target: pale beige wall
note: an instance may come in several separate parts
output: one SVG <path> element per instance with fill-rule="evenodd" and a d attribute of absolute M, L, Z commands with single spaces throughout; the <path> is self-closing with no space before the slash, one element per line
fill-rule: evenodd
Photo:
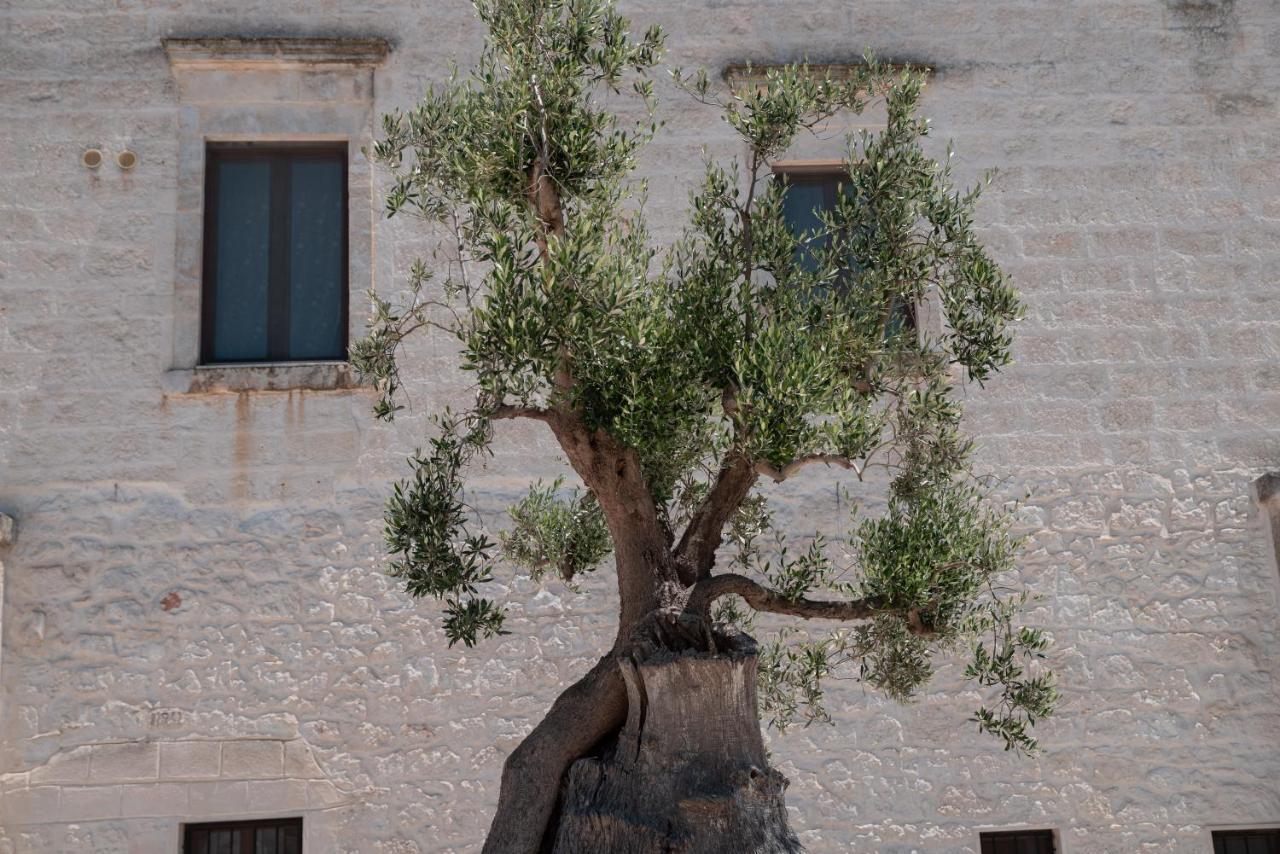
<path fill-rule="evenodd" d="M 473 55 L 478 36 L 464 2 L 31 2 L 5 11 L 0 92 L 0 509 L 18 518 L 23 536 L 5 555 L 0 851 L 174 852 L 181 821 L 215 817 L 244 799 L 246 815 L 305 814 L 311 852 L 475 851 L 493 801 L 502 757 L 611 635 L 613 600 L 604 572 L 583 597 L 506 574 L 514 635 L 472 651 L 446 648 L 431 605 L 409 601 L 378 569 L 380 502 L 433 408 L 464 393 L 445 343 L 417 345 L 413 410 L 392 429 L 371 423 L 369 393 L 354 389 L 230 392 L 171 373 L 190 351 L 192 278 L 190 106 L 160 43 L 167 35 L 384 35 L 394 47 L 371 80 L 372 113 L 410 104 L 422 87 Z M 673 62 L 686 66 L 856 56 L 866 47 L 938 66 L 925 102 L 940 140 L 954 137 L 965 176 L 996 164 L 1004 173 L 980 210 L 984 231 L 1028 299 L 1014 366 L 973 397 L 970 423 L 1012 493 L 1028 488 L 1026 573 L 1047 596 L 1034 613 L 1053 633 L 1066 704 L 1042 732 L 1046 754 L 1023 762 L 969 733 L 976 696 L 933 693 L 904 709 L 846 682 L 830 690 L 837 723 L 771 739 L 775 760 L 790 778 L 795 827 L 812 851 L 974 852 L 978 827 L 1055 826 L 1070 854 L 1209 851 L 1207 827 L 1280 823 L 1277 579 L 1248 485 L 1280 462 L 1280 6 L 1272 0 L 744 2 L 625 2 L 634 19 L 667 26 Z M 653 221 L 664 234 L 676 228 L 705 144 L 716 154 L 737 150 L 713 115 L 666 92 L 667 130 L 646 155 Z M 523 427 L 507 432 L 474 493 L 489 518 L 532 476 L 557 473 L 546 435 Z M 412 221 L 377 222 L 369 236 L 368 279 L 390 292 L 429 242 Z M 308 751 L 319 771 L 242 769 L 226 758 L 267 744 Z M 778 495 L 785 514 L 834 513 L 829 480 Z M 78 160 L 87 145 L 138 152 L 136 170 L 86 172 Z M 219 758 L 197 777 L 173 779 L 163 758 L 173 750 Z M 122 777 L 96 761 L 122 751 L 145 757 Z M 362 212 L 373 221 L 381 208 L 372 185 Z M 336 803 L 312 799 L 312 785 L 335 792 Z M 939 673 L 939 690 L 954 683 L 956 666 Z"/>

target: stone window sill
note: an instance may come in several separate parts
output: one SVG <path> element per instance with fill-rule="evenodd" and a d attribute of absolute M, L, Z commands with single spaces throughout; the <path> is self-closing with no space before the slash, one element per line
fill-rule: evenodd
<path fill-rule="evenodd" d="M 369 389 L 349 363 L 341 361 L 317 361 L 312 362 L 262 363 L 241 363 L 197 366 L 191 369 L 175 369 L 165 373 L 165 391 L 171 394 L 201 394 L 309 390 L 322 391 Z"/>

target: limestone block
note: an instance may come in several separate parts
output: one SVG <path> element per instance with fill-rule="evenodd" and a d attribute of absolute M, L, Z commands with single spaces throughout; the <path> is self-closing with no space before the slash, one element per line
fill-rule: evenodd
<path fill-rule="evenodd" d="M 284 776 L 293 779 L 315 780 L 324 778 L 324 774 L 316 760 L 310 747 L 303 740 L 292 740 L 284 743 Z"/>
<path fill-rule="evenodd" d="M 222 744 L 214 741 L 182 741 L 160 743 L 160 779 L 165 780 L 182 780 L 214 779 L 219 776 Z"/>
<path fill-rule="evenodd" d="M 158 783 L 143 785 L 135 784 L 120 786 L 122 817 L 165 816 L 178 816 L 186 814 L 188 810 L 188 789 L 185 784 L 173 783 Z"/>
<path fill-rule="evenodd" d="M 55 754 L 44 764 L 32 769 L 30 776 L 32 785 L 47 783 L 83 783 L 90 779 L 90 761 L 93 751 L 88 745 Z"/>
<path fill-rule="evenodd" d="M 221 775 L 223 779 L 239 779 L 244 780 L 281 778 L 284 772 L 284 746 L 281 741 L 271 740 L 238 740 L 223 742 L 221 756 Z"/>
<path fill-rule="evenodd" d="M 0 824 L 17 824 L 47 821 L 60 814 L 61 789 L 56 786 L 37 786 L 6 791 L 0 797 Z"/>
<path fill-rule="evenodd" d="M 193 782 L 187 785 L 190 813 L 195 815 L 214 817 L 243 815 L 250 811 L 250 805 L 246 781 Z"/>
<path fill-rule="evenodd" d="M 308 809 L 328 809 L 350 800 L 329 781 L 308 781 L 306 788 L 306 797 Z"/>
<path fill-rule="evenodd" d="M 99 786 L 70 786 L 62 788 L 58 817 L 66 821 L 79 822 L 119 817 L 121 813 L 122 787 L 113 785 Z"/>
<path fill-rule="evenodd" d="M 271 812 L 294 811 L 307 808 L 307 782 L 300 780 L 256 780 L 246 782 L 249 801 L 255 810 Z"/>
<path fill-rule="evenodd" d="M 156 780 L 158 776 L 159 752 L 157 744 L 152 742 L 129 742 L 123 743 L 95 745 L 92 749 L 89 780 L 104 783 L 114 783 L 132 781 L 147 781 Z"/>

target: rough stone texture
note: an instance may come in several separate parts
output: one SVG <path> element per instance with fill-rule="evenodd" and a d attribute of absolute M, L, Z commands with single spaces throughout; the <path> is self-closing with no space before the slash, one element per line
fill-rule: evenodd
<path fill-rule="evenodd" d="M 378 569 L 380 501 L 432 409 L 464 393 L 448 347 L 424 341 L 413 349 L 415 408 L 392 429 L 371 424 L 365 389 L 224 392 L 175 387 L 167 372 L 191 367 L 198 272 L 198 123 L 211 116 L 227 135 L 351 133 L 471 57 L 478 35 L 464 3 L 32 0 L 5 10 L 0 69 L 0 510 L 18 519 L 22 536 L 4 551 L 0 852 L 174 852 L 181 821 L 237 815 L 304 815 L 309 850 L 341 854 L 476 851 L 495 798 L 501 760 L 566 682 L 587 669 L 610 634 L 614 602 L 603 572 L 581 597 L 504 574 L 515 634 L 474 651 L 446 648 L 431 606 L 408 601 Z M 1276 569 L 1249 485 L 1280 462 L 1280 6 L 1273 0 L 948 0 L 627 2 L 628 13 L 669 27 L 672 60 L 683 66 L 854 56 L 865 47 L 937 67 L 925 101 L 939 141 L 954 137 L 964 175 L 998 164 L 1003 174 L 979 211 L 990 245 L 1023 287 L 1029 307 L 1012 368 L 973 397 L 970 424 L 1012 494 L 1027 489 L 1025 573 L 1044 594 L 1034 618 L 1053 632 L 1066 701 L 1060 717 L 1043 728 L 1044 756 L 1018 761 L 966 730 L 975 695 L 950 696 L 959 668 L 946 665 L 922 702 L 903 709 L 847 681 L 829 694 L 837 724 L 770 738 L 773 761 L 790 778 L 791 825 L 812 852 L 974 853 L 980 828 L 1056 827 L 1069 854 L 1206 853 L 1211 827 L 1280 823 L 1280 641 Z M 384 65 L 365 75 L 266 72 L 221 88 L 180 87 L 160 42 L 165 36 L 260 35 L 386 36 L 394 46 Z M 652 221 L 674 229 L 707 142 L 714 153 L 735 150 L 714 116 L 670 94 L 665 133 L 648 153 Z M 353 296 L 355 326 L 362 287 L 399 288 L 407 264 L 431 244 L 411 221 L 359 230 L 381 207 L 353 152 Z M 474 493 L 491 515 L 530 478 L 558 474 L 545 434 L 512 427 Z M 829 479 L 777 491 L 784 508 L 836 512 Z M 192 741 L 221 742 L 218 766 L 173 764 Z M 238 762 L 265 741 L 281 744 L 268 779 Z M 294 769 L 290 745 L 306 746 L 322 777 Z M 116 170 L 113 155 L 126 146 L 140 155 L 131 173 Z M 109 155 L 96 173 L 79 165 L 91 145 Z"/>
<path fill-rule="evenodd" d="M 627 720 L 613 745 L 599 755 L 577 760 L 568 770 L 553 853 L 557 854 L 798 854 L 798 841 L 790 830 L 784 799 L 786 779 L 768 765 L 757 710 L 757 661 L 755 645 L 732 642 L 717 655 L 661 653 L 639 664 L 627 663 L 622 671 L 627 690 Z"/>

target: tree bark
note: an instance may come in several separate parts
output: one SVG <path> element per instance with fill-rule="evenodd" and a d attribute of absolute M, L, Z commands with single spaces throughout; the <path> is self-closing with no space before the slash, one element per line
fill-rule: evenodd
<path fill-rule="evenodd" d="M 802 850 L 788 826 L 783 796 L 788 780 L 767 765 L 760 729 L 756 698 L 756 651 L 749 637 L 719 640 L 719 653 L 657 651 L 641 662 L 619 662 L 626 685 L 628 709 L 626 723 L 612 747 L 597 756 L 578 759 L 569 771 L 552 852 L 558 854 L 793 854 Z"/>
<path fill-rule="evenodd" d="M 757 474 L 751 460 L 736 452 L 721 468 L 704 501 L 690 521 L 676 549 L 676 554 L 681 570 L 682 581 L 688 586 L 708 576 L 714 566 L 717 552 L 722 542 L 724 527 L 750 491 L 756 480 Z"/>
<path fill-rule="evenodd" d="M 664 587 L 679 586 L 679 577 L 672 559 L 666 533 L 659 520 L 656 507 L 636 454 L 602 430 L 590 430 L 575 419 L 563 417 L 551 421 L 551 427 L 570 464 L 595 495 L 603 513 L 612 538 L 620 601 L 618 639 L 625 644 L 631 631 L 651 614 L 672 603 L 663 600 Z"/>
<path fill-rule="evenodd" d="M 668 532 L 663 528 L 636 455 L 603 431 L 588 429 L 569 413 L 548 410 L 544 415 L 574 469 L 598 498 L 612 537 L 620 598 L 619 630 L 612 652 L 559 698 L 546 717 L 506 760 L 497 809 L 483 854 L 674 854 L 788 854 L 802 850 L 787 826 L 783 795 L 787 780 L 767 766 L 759 724 L 756 696 L 756 650 L 750 638 L 713 636 L 709 619 L 681 613 L 691 582 L 709 570 L 725 521 L 754 481 L 755 473 L 744 461 L 730 465 L 687 546 L 687 562 L 676 559 Z"/>
<path fill-rule="evenodd" d="M 532 854 L 540 849 L 548 823 L 555 811 L 561 780 L 572 763 L 617 731 L 624 721 L 627 711 L 627 697 L 617 658 L 612 653 L 603 658 L 580 680 L 560 695 L 547 715 L 508 757 L 504 764 L 498 805 L 482 854 Z"/>

